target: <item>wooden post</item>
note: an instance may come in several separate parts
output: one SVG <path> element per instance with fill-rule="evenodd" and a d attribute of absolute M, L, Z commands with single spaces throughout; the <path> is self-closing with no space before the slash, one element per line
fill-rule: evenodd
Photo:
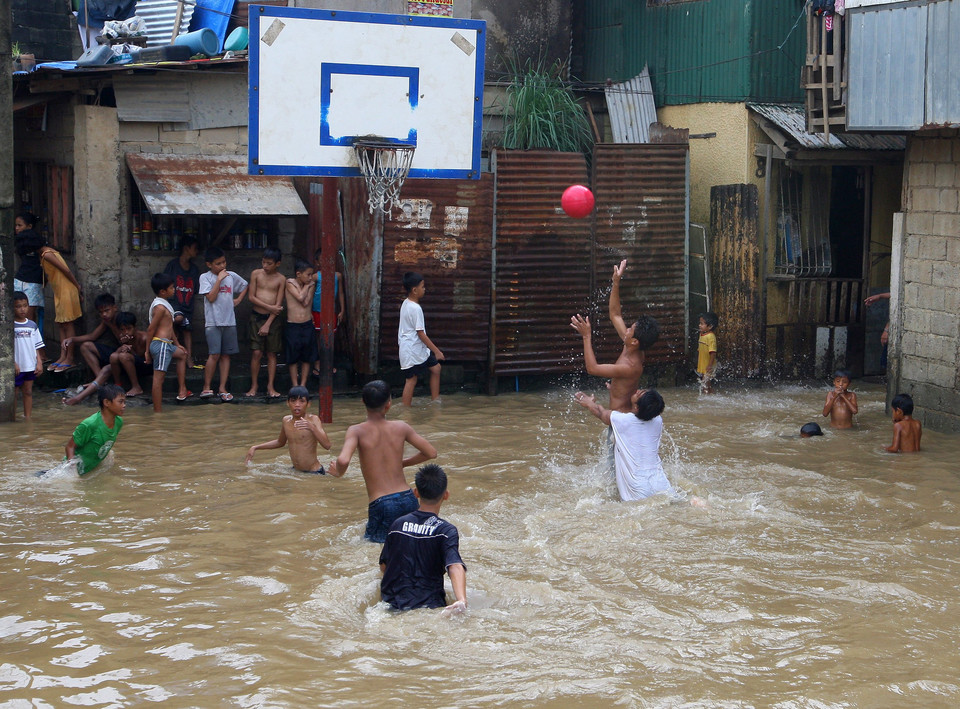
<path fill-rule="evenodd" d="M 325 176 L 322 180 L 322 195 L 315 195 L 311 188 L 311 222 L 315 219 L 314 200 L 321 203 L 320 245 L 322 249 L 320 268 L 322 294 L 321 307 L 321 325 L 319 341 L 320 369 L 318 398 L 320 411 L 319 415 L 323 423 L 332 423 L 332 381 L 334 353 L 335 307 L 335 276 L 340 230 L 338 190 L 338 178 Z"/>

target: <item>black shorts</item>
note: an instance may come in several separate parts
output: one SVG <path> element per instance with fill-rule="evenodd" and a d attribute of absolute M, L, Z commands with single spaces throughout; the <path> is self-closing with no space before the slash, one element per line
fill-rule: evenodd
<path fill-rule="evenodd" d="M 287 322 L 285 331 L 287 352 L 287 364 L 291 365 L 303 362 L 310 363 L 316 362 L 319 358 L 319 354 L 313 322 L 312 320 L 299 323 Z"/>
<path fill-rule="evenodd" d="M 438 364 L 435 354 L 431 351 L 427 359 L 423 362 L 406 369 L 402 369 L 401 371 L 405 376 L 406 379 L 415 378 L 422 374 L 426 374 L 430 368 Z"/>

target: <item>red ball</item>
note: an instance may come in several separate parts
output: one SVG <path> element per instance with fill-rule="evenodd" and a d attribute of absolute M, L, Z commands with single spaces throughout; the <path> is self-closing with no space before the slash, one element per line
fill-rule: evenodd
<path fill-rule="evenodd" d="M 594 196 L 590 189 L 582 185 L 577 184 L 569 187 L 564 191 L 561 200 L 561 205 L 565 213 L 572 218 L 583 218 L 589 215 L 594 208 L 595 200 Z"/>

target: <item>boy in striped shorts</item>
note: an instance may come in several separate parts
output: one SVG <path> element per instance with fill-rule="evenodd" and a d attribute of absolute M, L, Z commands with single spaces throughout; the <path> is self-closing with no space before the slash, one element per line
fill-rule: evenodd
<path fill-rule="evenodd" d="M 179 388 L 177 400 L 181 402 L 193 394 L 186 389 L 185 380 L 187 351 L 177 340 L 174 328 L 173 316 L 174 312 L 170 303 L 175 291 L 175 285 L 172 277 L 164 273 L 156 273 L 151 280 L 151 286 L 156 296 L 149 309 L 149 322 L 147 337 L 149 344 L 145 357 L 146 363 L 153 363 L 152 399 L 154 412 L 161 411 L 163 384 L 166 372 L 172 360 L 176 360 L 178 382 Z"/>

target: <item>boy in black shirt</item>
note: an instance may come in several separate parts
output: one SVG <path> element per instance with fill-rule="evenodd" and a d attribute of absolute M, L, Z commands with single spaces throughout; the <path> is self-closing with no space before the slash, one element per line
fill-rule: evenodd
<path fill-rule="evenodd" d="M 438 608 L 446 606 L 443 577 L 445 570 L 450 576 L 456 601 L 445 609 L 452 613 L 465 611 L 467 606 L 465 567 L 459 554 L 459 536 L 456 527 L 438 516 L 442 504 L 449 496 L 446 476 L 440 465 L 430 464 L 422 467 L 416 474 L 416 495 L 419 500 L 419 509 L 397 519 L 391 526 L 379 559 L 382 574 L 381 599 L 399 611 L 420 608 Z"/>

